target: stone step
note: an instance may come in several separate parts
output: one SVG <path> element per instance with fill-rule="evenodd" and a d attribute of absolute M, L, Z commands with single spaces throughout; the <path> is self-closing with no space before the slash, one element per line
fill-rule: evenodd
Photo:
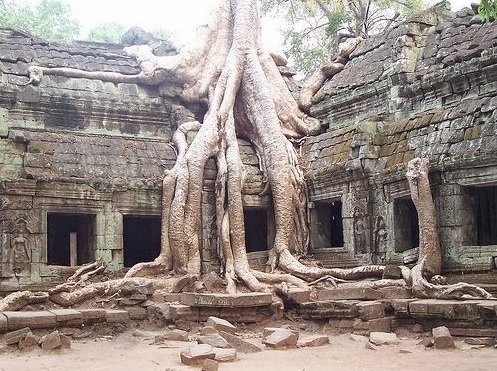
<path fill-rule="evenodd" d="M 181 296 L 180 303 L 186 305 L 194 307 L 208 307 L 231 308 L 256 307 L 270 306 L 272 303 L 272 297 L 270 293 L 249 293 L 229 294 L 205 293 L 183 292 Z"/>

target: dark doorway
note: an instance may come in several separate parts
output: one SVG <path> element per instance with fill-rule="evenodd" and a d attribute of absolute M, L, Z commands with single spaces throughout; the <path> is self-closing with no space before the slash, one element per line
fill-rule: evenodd
<path fill-rule="evenodd" d="M 244 212 L 245 239 L 246 251 L 250 253 L 251 252 L 266 251 L 268 248 L 268 220 L 267 211 L 264 209 L 245 209 Z"/>
<path fill-rule="evenodd" d="M 395 252 L 402 252 L 419 246 L 419 226 L 418 215 L 412 199 L 408 198 L 403 199 L 398 199 L 394 201 L 394 212 L 395 234 Z"/>
<path fill-rule="evenodd" d="M 95 240 L 95 215 L 89 214 L 75 214 L 47 213 L 47 263 L 51 265 L 72 266 L 85 264 L 94 260 Z"/>
<path fill-rule="evenodd" d="M 342 202 L 337 200 L 336 201 L 326 202 L 316 202 L 314 210 L 312 211 L 313 217 L 311 228 L 311 238 L 312 248 L 316 249 L 323 248 L 329 248 L 344 247 L 343 219 L 342 214 Z"/>
<path fill-rule="evenodd" d="M 140 262 L 148 262 L 152 261 L 160 254 L 161 242 L 160 236 L 161 230 L 161 221 L 160 217 L 146 216 L 136 216 L 131 215 L 123 217 L 123 235 L 124 267 L 131 267 Z"/>
<path fill-rule="evenodd" d="M 477 233 L 477 244 L 481 246 L 493 245 L 497 245 L 497 187 L 493 186 L 488 187 L 480 187 L 474 188 L 474 194 L 476 201 L 476 211 Z"/>

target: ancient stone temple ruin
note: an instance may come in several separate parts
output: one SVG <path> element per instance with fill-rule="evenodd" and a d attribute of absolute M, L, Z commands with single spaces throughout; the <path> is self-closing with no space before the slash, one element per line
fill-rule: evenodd
<path fill-rule="evenodd" d="M 442 244 L 444 272 L 495 271 L 497 249 L 497 24 L 483 24 L 469 8 L 454 14 L 444 8 L 433 8 L 382 34 L 360 42 L 343 71 L 328 81 L 314 97 L 310 113 L 321 121 L 323 134 L 306 139 L 298 151 L 306 161 L 309 189 L 308 216 L 310 232 L 309 254 L 326 266 L 351 267 L 369 263 L 413 264 L 417 259 L 419 230 L 416 211 L 411 199 L 406 174 L 407 163 L 415 157 L 429 158 L 432 191 L 437 209 L 439 235 Z M 15 30 L 0 30 L 0 287 L 4 292 L 66 279 L 79 266 L 102 257 L 111 271 L 121 272 L 137 263 L 152 261 L 160 251 L 161 186 L 164 170 L 173 167 L 176 154 L 170 138 L 179 123 L 202 118 L 206 109 L 199 105 L 189 105 L 174 98 L 175 84 L 158 87 L 47 75 L 38 86 L 28 85 L 28 66 L 66 67 L 131 75 L 140 72 L 136 61 L 122 51 L 123 46 L 82 43 L 70 45 L 51 44 Z M 261 194 L 264 188 L 256 154 L 247 141 L 239 140 L 247 175 L 243 194 L 247 249 L 253 266 L 264 265 L 275 232 L 270 196 Z M 216 247 L 214 184 L 216 168 L 213 160 L 206 170 L 202 199 L 201 254 L 203 272 L 216 271 L 220 267 Z M 155 47 L 164 55 L 175 51 L 159 43 Z"/>

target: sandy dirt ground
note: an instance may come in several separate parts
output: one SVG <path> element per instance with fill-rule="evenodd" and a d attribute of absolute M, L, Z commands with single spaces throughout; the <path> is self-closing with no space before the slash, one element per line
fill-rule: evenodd
<path fill-rule="evenodd" d="M 471 346 L 457 338 L 457 349 L 449 350 L 440 350 L 416 345 L 420 340 L 413 335 L 399 337 L 400 343 L 396 345 L 383 345 L 373 349 L 366 348 L 367 338 L 348 334 L 328 334 L 331 341 L 329 345 L 319 347 L 278 350 L 266 349 L 260 353 L 250 354 L 239 354 L 236 363 L 221 363 L 218 370 L 257 371 L 360 371 L 364 370 L 399 371 L 421 370 L 472 371 L 497 371 L 497 348 L 493 347 L 479 348 Z M 171 341 L 156 345 L 151 338 L 134 336 L 131 329 L 121 334 L 110 336 L 73 340 L 70 349 L 47 351 L 36 348 L 22 352 L 14 346 L 0 346 L 0 371 L 60 371 L 77 371 L 81 370 L 102 371 L 112 370 L 127 371 L 179 371 L 200 369 L 180 364 L 180 351 L 196 343 Z M 260 343 L 260 338 L 251 340 Z"/>

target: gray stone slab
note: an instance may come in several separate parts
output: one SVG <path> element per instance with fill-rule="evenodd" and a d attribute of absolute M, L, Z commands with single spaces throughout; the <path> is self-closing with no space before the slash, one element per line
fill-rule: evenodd
<path fill-rule="evenodd" d="M 6 311 L 2 313 L 6 316 L 8 329 L 10 331 L 26 327 L 33 329 L 57 328 L 57 320 L 56 315 L 50 312 L 46 311 Z"/>
<path fill-rule="evenodd" d="M 109 323 L 125 323 L 130 321 L 129 313 L 125 310 L 106 310 L 106 321 Z"/>
<path fill-rule="evenodd" d="M 83 316 L 81 312 L 73 309 L 55 309 L 49 311 L 56 316 L 57 324 L 60 327 L 79 327 L 83 322 Z"/>
<path fill-rule="evenodd" d="M 248 307 L 269 306 L 272 302 L 271 294 L 267 293 L 251 293 L 229 294 L 205 293 L 198 293 L 186 292 L 181 294 L 181 304 L 197 307 Z"/>
<path fill-rule="evenodd" d="M 318 291 L 317 300 L 321 301 L 330 300 L 376 300 L 381 299 L 381 294 L 379 291 L 368 288 L 333 288 L 335 289 L 330 289 Z"/>
<path fill-rule="evenodd" d="M 82 315 L 84 325 L 85 324 L 91 324 L 105 322 L 106 320 L 106 311 L 103 309 L 79 309 L 79 311 Z"/>
<path fill-rule="evenodd" d="M 7 317 L 2 313 L 0 313 L 0 333 L 4 333 L 6 332 L 8 327 L 7 326 Z"/>

